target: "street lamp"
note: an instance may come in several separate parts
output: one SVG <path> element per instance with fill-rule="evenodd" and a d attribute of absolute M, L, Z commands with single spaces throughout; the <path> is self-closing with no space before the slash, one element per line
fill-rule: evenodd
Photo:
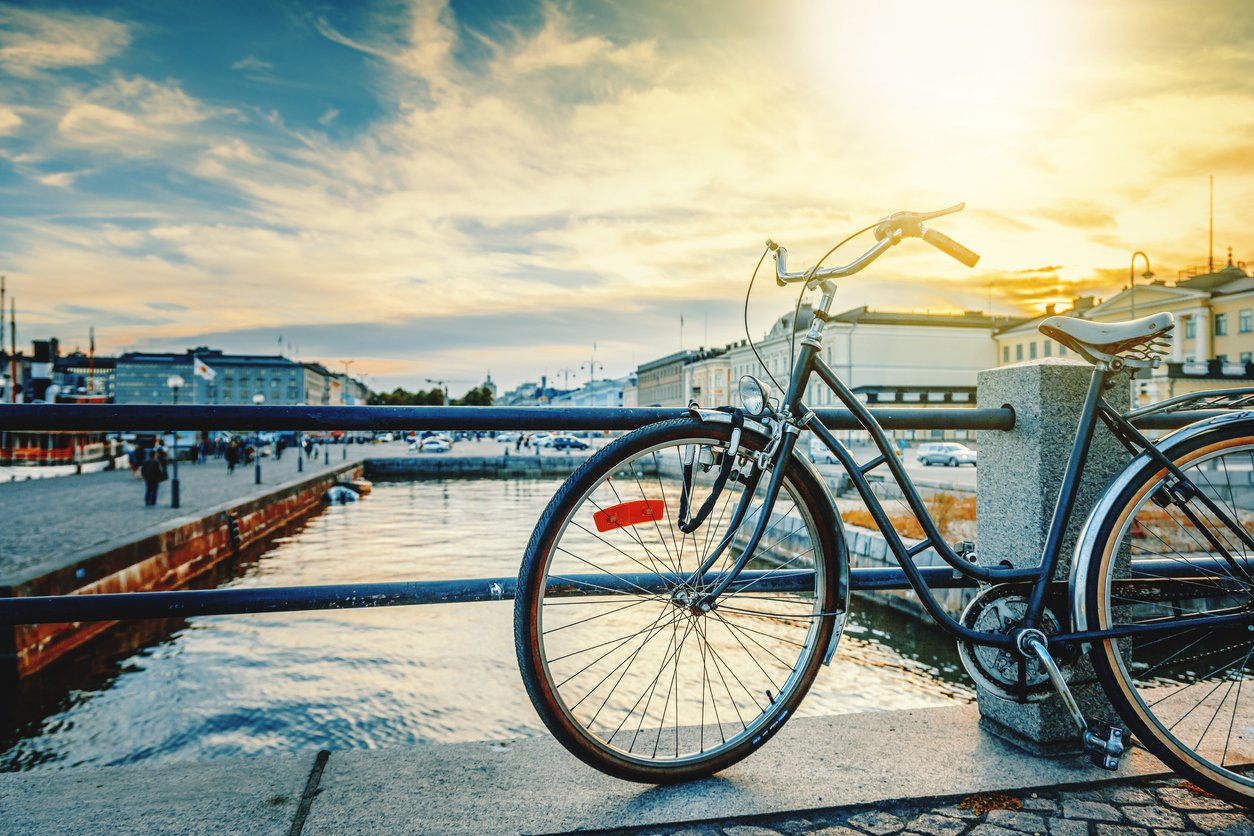
<path fill-rule="evenodd" d="M 261 484 L 261 457 L 260 444 L 255 451 L 255 484 Z M 265 402 L 265 396 L 261 393 L 256 393 L 252 398 L 253 403 L 259 406 Z"/>
<path fill-rule="evenodd" d="M 178 473 L 178 433 L 177 428 L 173 434 L 172 448 L 173 468 L 171 483 L 171 508 L 180 508 L 180 485 Z M 166 383 L 172 394 L 172 404 L 177 406 L 179 390 L 186 384 L 184 378 L 177 374 L 172 374 L 167 379 Z"/>
<path fill-rule="evenodd" d="M 1137 251 L 1132 254 L 1130 266 L 1130 298 L 1131 318 L 1136 318 L 1135 299 L 1135 280 L 1134 269 L 1137 256 L 1141 256 L 1144 260 L 1146 269 L 1142 276 L 1147 282 L 1155 275 L 1151 270 L 1148 257 L 1143 251 Z"/>

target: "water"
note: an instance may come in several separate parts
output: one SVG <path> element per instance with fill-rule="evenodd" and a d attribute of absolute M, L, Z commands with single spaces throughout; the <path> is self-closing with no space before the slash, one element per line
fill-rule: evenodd
<path fill-rule="evenodd" d="M 0 770 L 18 770 L 200 760 L 301 750 L 354 749 L 546 735 L 523 690 L 514 657 L 511 601 L 321 612 L 199 617 L 177 624 L 175 632 L 121 660 L 90 670 L 75 663 L 22 694 L 15 727 L 8 729 Z M 364 502 L 328 508 L 295 533 L 280 540 L 230 585 L 244 587 L 514 576 L 532 526 L 559 483 L 545 480 L 466 480 L 380 483 Z M 857 600 L 834 664 L 822 671 L 799 713 L 813 715 L 946 705 L 974 700 L 950 640 L 891 609 Z"/>

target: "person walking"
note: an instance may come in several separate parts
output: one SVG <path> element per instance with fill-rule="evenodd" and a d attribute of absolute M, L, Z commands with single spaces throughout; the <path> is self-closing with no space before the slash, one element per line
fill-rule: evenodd
<path fill-rule="evenodd" d="M 146 458 L 140 468 L 140 472 L 145 484 L 145 506 L 156 506 L 160 482 L 167 479 L 166 456 L 163 448 L 158 447 L 152 450 Z"/>
<path fill-rule="evenodd" d="M 224 457 L 226 461 L 229 474 L 233 474 L 235 468 L 239 461 L 241 451 L 237 440 L 232 439 L 228 444 L 224 453 Z"/>

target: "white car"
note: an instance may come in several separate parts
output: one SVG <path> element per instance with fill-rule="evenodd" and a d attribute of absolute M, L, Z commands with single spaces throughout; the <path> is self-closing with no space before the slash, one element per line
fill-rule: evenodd
<path fill-rule="evenodd" d="M 520 433 L 515 431 L 498 432 L 494 440 L 500 443 L 507 443 L 511 444 L 517 442 L 520 436 Z"/>
<path fill-rule="evenodd" d="M 837 461 L 834 455 L 818 436 L 812 433 L 810 434 L 808 449 L 809 458 L 816 463 L 824 463 L 833 464 Z"/>
<path fill-rule="evenodd" d="M 422 452 L 441 453 L 449 452 L 451 445 L 448 440 L 437 436 L 431 436 L 422 440 L 419 444 L 419 448 Z"/>
<path fill-rule="evenodd" d="M 968 463 L 973 467 L 977 465 L 977 452 L 960 443 L 953 442 L 923 444 L 917 450 L 917 460 L 925 466 L 936 464 L 957 467 Z"/>
<path fill-rule="evenodd" d="M 548 447 L 552 446 L 553 433 L 545 432 L 537 432 L 531 436 L 531 444 L 535 447 Z"/>

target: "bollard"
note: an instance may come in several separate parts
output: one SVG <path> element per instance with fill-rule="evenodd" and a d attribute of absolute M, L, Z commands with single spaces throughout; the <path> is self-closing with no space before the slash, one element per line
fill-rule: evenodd
<path fill-rule="evenodd" d="M 1093 368 L 1087 364 L 1051 358 L 983 371 L 977 377 L 977 402 L 980 407 L 1012 406 L 1016 414 L 1013 431 L 980 431 L 977 483 L 977 559 L 980 565 L 1038 566 Z M 982 727 L 1038 755 L 1069 754 L 1081 751 L 1073 720 L 1056 695 L 1041 702 L 1022 704 L 999 698 L 977 685 L 977 697 Z M 1127 466 L 1128 454 L 1098 422 L 1056 572 L 1056 579 L 1067 580 L 1078 535 L 1087 515 L 1112 476 Z M 1085 657 L 1071 674 L 1071 689 L 1086 716 L 1111 721 L 1117 718 Z M 1068 628 L 1065 613 L 1058 612 L 1064 630 Z M 1125 377 L 1117 385 L 1128 386 Z"/>
<path fill-rule="evenodd" d="M 325 443 L 323 444 L 324 454 L 324 465 L 329 466 L 329 449 Z"/>
<path fill-rule="evenodd" d="M 258 454 L 255 460 L 255 484 L 260 485 L 262 481 L 261 476 L 261 466 L 260 455 Z"/>

